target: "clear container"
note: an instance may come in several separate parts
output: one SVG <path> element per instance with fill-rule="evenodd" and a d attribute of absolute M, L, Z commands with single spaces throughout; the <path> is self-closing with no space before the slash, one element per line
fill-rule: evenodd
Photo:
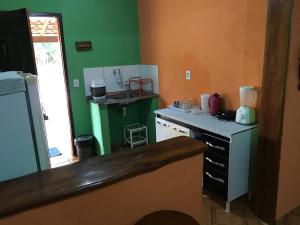
<path fill-rule="evenodd" d="M 252 107 L 256 104 L 257 98 L 257 93 L 256 89 L 252 86 L 242 86 L 244 87 L 240 87 L 240 96 L 241 106 L 248 107 Z"/>

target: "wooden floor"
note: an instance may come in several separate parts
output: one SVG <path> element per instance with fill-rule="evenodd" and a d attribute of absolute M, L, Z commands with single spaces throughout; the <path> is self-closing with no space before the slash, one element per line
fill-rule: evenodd
<path fill-rule="evenodd" d="M 287 215 L 282 218 L 278 223 L 278 225 L 300 225 L 300 207 L 298 207 L 298 208 L 294 210 Z"/>
<path fill-rule="evenodd" d="M 204 223 L 203 225 L 263 225 L 263 224 L 251 211 L 246 198 L 241 198 L 232 202 L 231 209 L 231 213 L 225 213 L 225 202 L 217 198 L 210 194 L 207 195 L 205 195 L 203 199 Z M 300 225 L 300 207 L 299 207 L 280 220 L 277 225 Z"/>

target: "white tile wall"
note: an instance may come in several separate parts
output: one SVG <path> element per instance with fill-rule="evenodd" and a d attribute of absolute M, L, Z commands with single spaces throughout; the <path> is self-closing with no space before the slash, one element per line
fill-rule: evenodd
<path fill-rule="evenodd" d="M 159 94 L 159 90 L 158 73 L 158 66 L 156 65 L 140 65 L 140 75 L 143 77 L 148 77 L 153 79 L 154 87 L 154 93 Z"/>
<path fill-rule="evenodd" d="M 129 66 L 123 66 L 122 69 L 122 74 L 124 77 L 124 81 L 128 81 L 130 77 L 131 78 L 134 77 L 141 76 L 140 71 L 140 65 L 131 65 Z"/>
<path fill-rule="evenodd" d="M 138 76 L 143 77 L 148 77 L 153 79 L 154 83 L 154 92 L 158 94 L 159 93 L 158 82 L 158 65 L 130 65 L 126 66 L 119 66 L 107 67 L 91 68 L 87 68 L 83 70 L 84 75 L 85 89 L 86 96 L 91 95 L 89 87 L 92 80 L 101 78 L 105 80 L 106 84 L 106 92 L 115 92 L 124 90 L 124 86 L 120 85 L 116 82 L 116 78 L 112 71 L 115 69 L 121 69 L 121 74 L 123 78 L 123 82 L 127 81 L 129 78 Z"/>
<path fill-rule="evenodd" d="M 116 78 L 114 74 L 113 75 L 113 70 L 121 67 L 104 67 L 104 74 L 106 85 L 106 91 L 109 92 L 116 92 L 121 90 L 122 88 L 122 86 L 121 86 L 116 82 Z"/>

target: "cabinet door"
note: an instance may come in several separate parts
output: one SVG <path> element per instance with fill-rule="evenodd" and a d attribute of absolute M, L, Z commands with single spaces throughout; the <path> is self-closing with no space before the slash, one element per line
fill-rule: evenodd
<path fill-rule="evenodd" d="M 208 144 L 209 148 L 209 151 L 213 152 L 213 153 L 221 155 L 226 158 L 228 159 L 229 155 L 229 142 L 226 141 L 208 134 L 204 133 L 202 138 L 205 143 Z"/>
<path fill-rule="evenodd" d="M 172 128 L 171 134 L 172 132 L 172 137 L 185 136 L 189 137 L 190 135 L 190 130 L 187 128 L 173 123 L 169 124 L 171 125 L 171 130 Z"/>
<path fill-rule="evenodd" d="M 29 20 L 28 13 L 26 9 L 19 9 L 21 10 L 9 11 L 0 11 L 0 67 L 0 71 L 22 71 L 28 73 L 37 74 L 33 45 Z"/>
<path fill-rule="evenodd" d="M 208 190 L 213 192 L 221 197 L 226 200 L 227 200 L 228 182 L 228 178 L 227 176 L 208 166 L 204 166 L 203 175 L 203 182 L 204 188 Z"/>
<path fill-rule="evenodd" d="M 170 131 L 169 133 L 170 129 L 169 124 L 167 121 L 157 118 L 156 119 L 156 141 L 158 142 L 163 141 L 169 139 L 170 139 Z"/>
<path fill-rule="evenodd" d="M 204 165 L 206 165 L 226 175 L 228 175 L 228 159 L 225 158 L 220 155 L 216 154 L 211 151 L 206 151 L 204 155 Z"/>

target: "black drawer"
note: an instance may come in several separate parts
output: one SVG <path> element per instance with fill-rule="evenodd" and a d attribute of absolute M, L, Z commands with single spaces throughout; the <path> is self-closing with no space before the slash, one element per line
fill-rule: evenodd
<path fill-rule="evenodd" d="M 203 181 L 204 189 L 208 190 L 227 200 L 228 181 L 228 177 L 225 175 L 219 172 L 208 166 L 204 166 L 203 175 Z"/>
<path fill-rule="evenodd" d="M 213 152 L 221 155 L 227 158 L 229 157 L 229 142 L 226 141 L 208 134 L 204 133 L 202 137 L 202 139 L 209 147 L 208 151 L 212 151 Z"/>
<path fill-rule="evenodd" d="M 211 151 L 206 151 L 204 155 L 204 165 L 207 166 L 208 166 L 221 172 L 225 174 L 226 175 L 228 175 L 228 159 L 218 154 L 216 154 Z"/>

